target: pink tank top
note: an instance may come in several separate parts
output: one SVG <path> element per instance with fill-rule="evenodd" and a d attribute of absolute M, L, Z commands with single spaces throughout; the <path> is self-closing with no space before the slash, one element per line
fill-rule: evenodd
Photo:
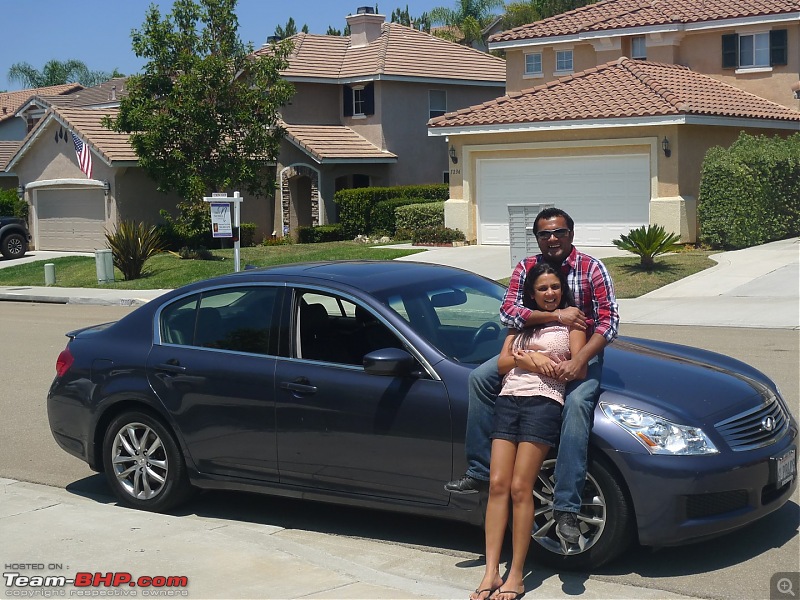
<path fill-rule="evenodd" d="M 551 323 L 539 328 L 524 331 L 517 335 L 512 344 L 512 348 L 541 352 L 550 357 L 555 363 L 559 363 L 570 358 L 569 339 L 569 328 L 565 325 L 557 323 Z M 565 384 L 555 379 L 516 367 L 505 375 L 501 392 L 502 395 L 530 396 L 539 395 L 550 398 L 562 404 L 564 403 Z"/>

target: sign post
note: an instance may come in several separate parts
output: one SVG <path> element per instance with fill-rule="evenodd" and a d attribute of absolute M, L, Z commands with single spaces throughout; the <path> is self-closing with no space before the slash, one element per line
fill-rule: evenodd
<path fill-rule="evenodd" d="M 211 197 L 203 197 L 204 202 L 210 203 L 212 227 L 212 237 L 217 238 L 233 238 L 234 244 L 234 272 L 240 272 L 240 205 L 243 200 L 237 190 L 231 198 L 225 193 L 214 192 Z M 233 206 L 233 222 L 231 222 L 231 202 Z"/>

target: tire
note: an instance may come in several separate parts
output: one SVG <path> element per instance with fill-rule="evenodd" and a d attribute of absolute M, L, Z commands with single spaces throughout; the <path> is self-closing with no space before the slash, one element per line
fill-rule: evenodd
<path fill-rule="evenodd" d="M 597 458 L 590 462 L 583 494 L 583 501 L 578 520 L 582 534 L 580 542 L 575 545 L 568 545 L 556 536 L 553 515 L 554 459 L 547 459 L 543 465 L 534 487 L 535 517 L 530 551 L 537 560 L 556 569 L 577 570 L 593 570 L 609 562 L 624 552 L 634 540 L 634 534 L 632 512 L 626 494 L 610 468 Z"/>
<path fill-rule="evenodd" d="M 121 504 L 137 509 L 155 512 L 163 512 L 185 501 L 191 494 L 192 488 L 189 482 L 185 461 L 172 433 L 157 419 L 146 413 L 138 411 L 129 411 L 121 414 L 113 419 L 106 431 L 103 446 L 103 464 L 108 483 Z"/>
<path fill-rule="evenodd" d="M 5 236 L 0 244 L 0 251 L 5 258 L 9 259 L 22 257 L 27 251 L 27 238 L 21 233 L 12 232 Z"/>

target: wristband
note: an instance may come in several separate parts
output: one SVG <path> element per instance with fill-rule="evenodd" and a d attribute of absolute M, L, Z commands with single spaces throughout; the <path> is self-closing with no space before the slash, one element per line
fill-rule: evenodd
<path fill-rule="evenodd" d="M 557 314 L 558 320 L 558 322 L 563 324 L 563 322 L 561 316 L 561 312 L 562 311 L 558 310 Z"/>

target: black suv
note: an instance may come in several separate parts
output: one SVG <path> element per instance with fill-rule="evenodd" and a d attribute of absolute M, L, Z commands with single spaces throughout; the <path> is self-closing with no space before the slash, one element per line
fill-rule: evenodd
<path fill-rule="evenodd" d="M 0 252 L 6 259 L 22 257 L 26 253 L 31 240 L 31 236 L 28 230 L 26 220 L 18 217 L 0 216 Z"/>

